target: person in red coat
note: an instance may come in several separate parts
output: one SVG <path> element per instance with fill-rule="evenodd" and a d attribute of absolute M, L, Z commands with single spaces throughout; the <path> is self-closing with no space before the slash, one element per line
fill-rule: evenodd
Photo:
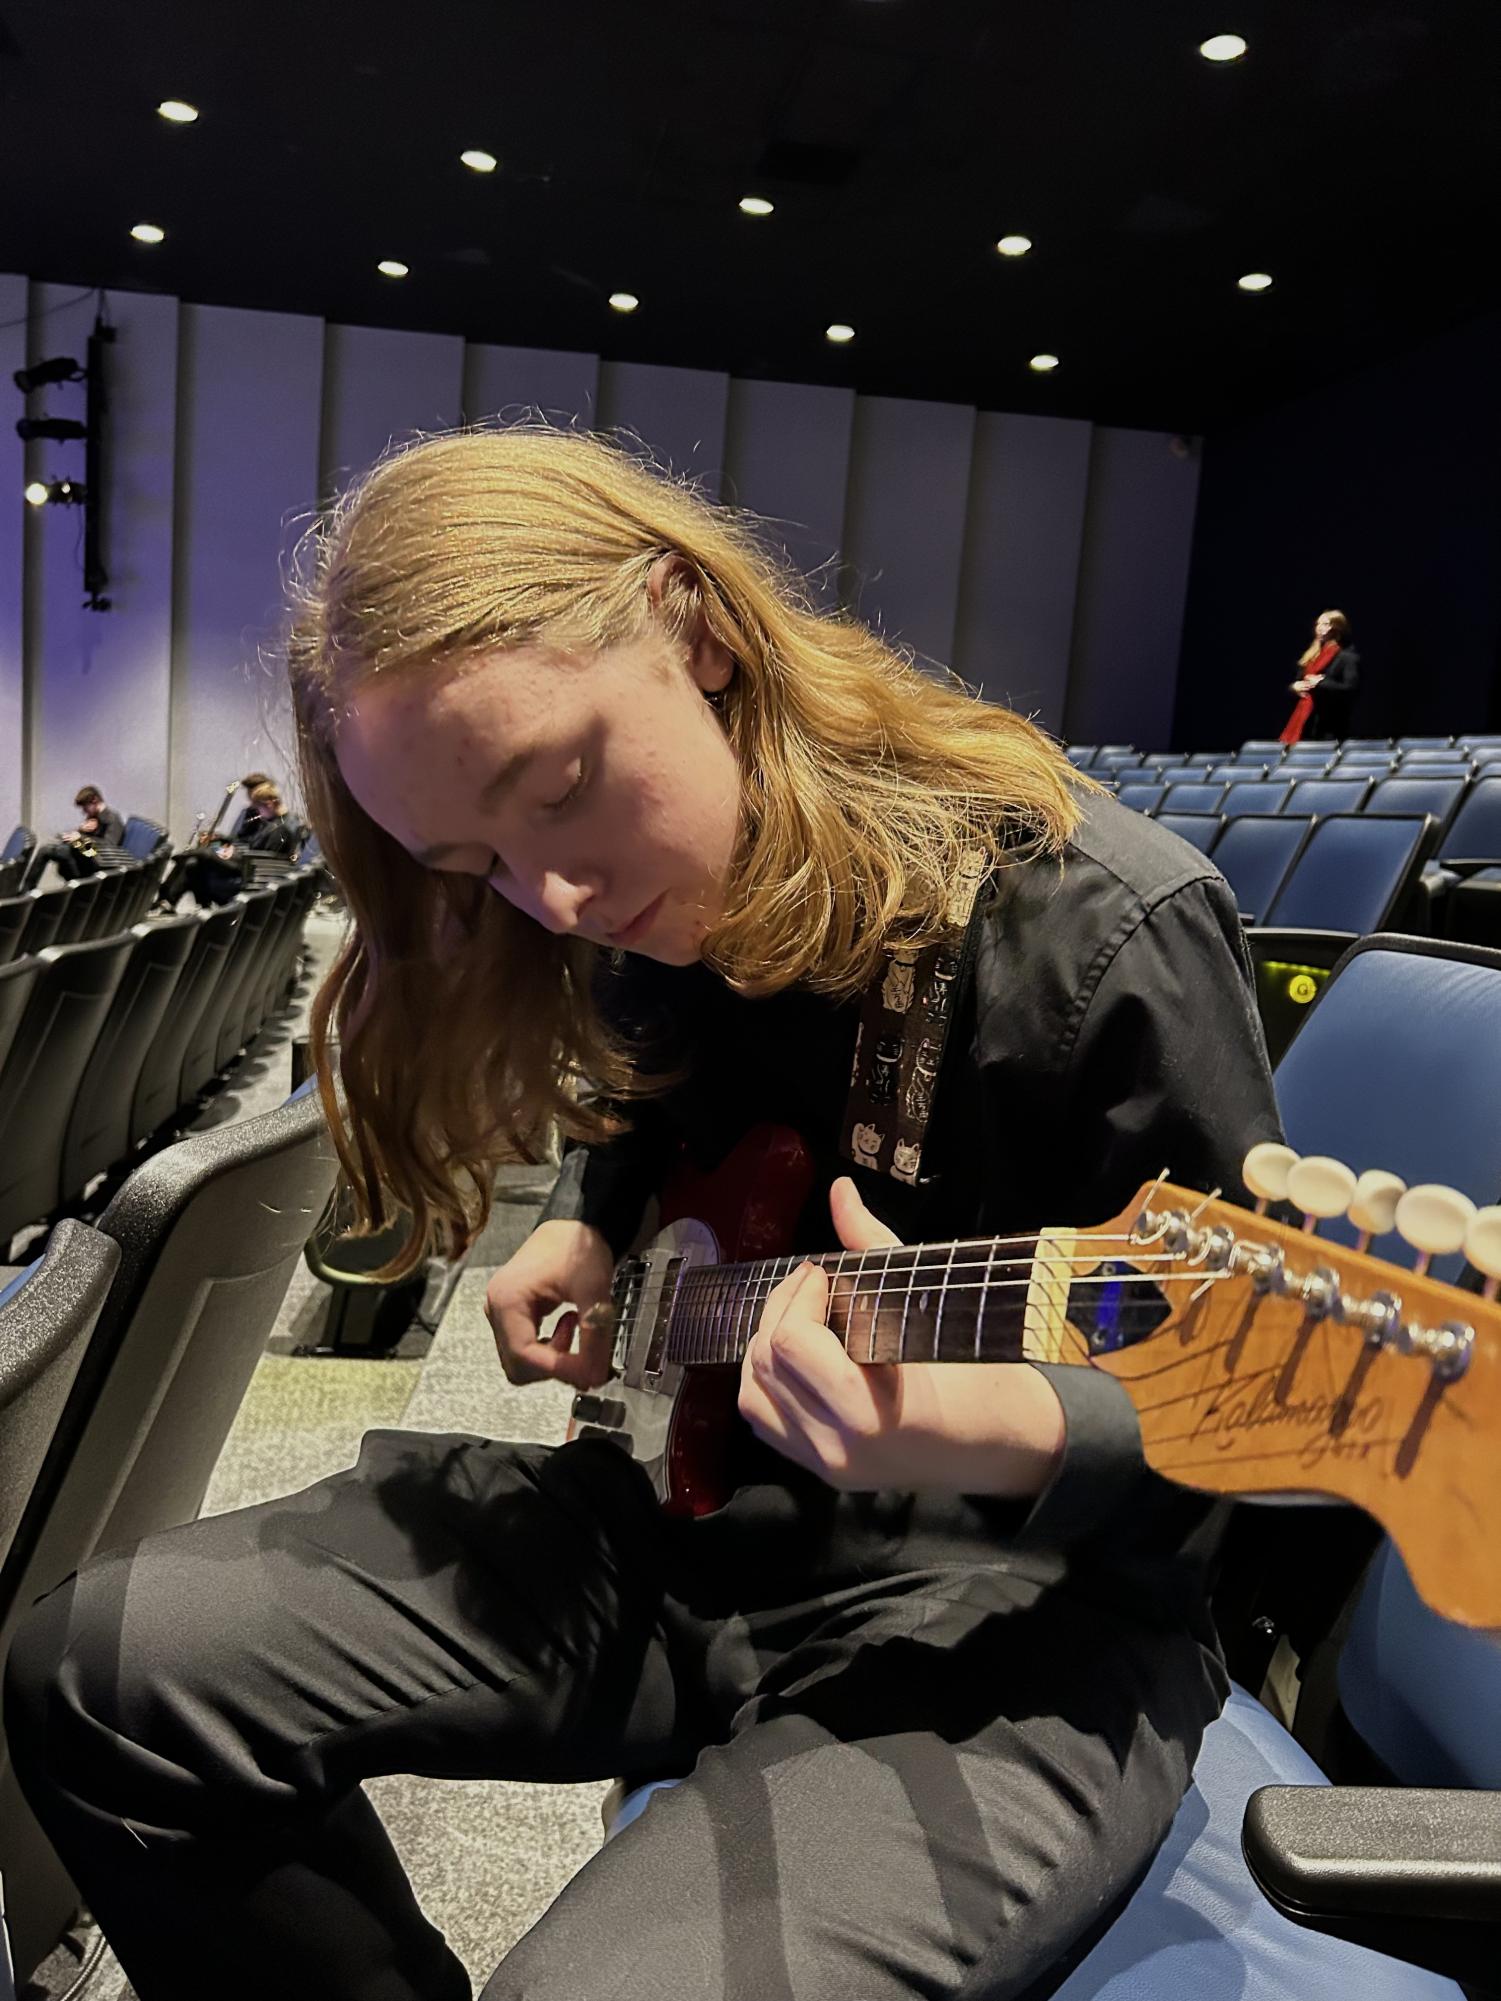
<path fill-rule="evenodd" d="M 1323 611 L 1315 622 L 1313 641 L 1299 659 L 1300 675 L 1289 687 L 1298 699 L 1278 741 L 1291 746 L 1306 736 L 1313 741 L 1343 736 L 1358 682 L 1358 655 L 1351 646 L 1349 621 L 1340 610 Z"/>

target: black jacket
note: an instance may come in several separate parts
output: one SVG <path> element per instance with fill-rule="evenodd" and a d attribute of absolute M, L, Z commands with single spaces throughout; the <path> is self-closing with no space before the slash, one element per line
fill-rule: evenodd
<path fill-rule="evenodd" d="M 1304 732 L 1305 740 L 1330 740 L 1340 738 L 1348 733 L 1350 716 L 1359 685 L 1359 654 L 1347 645 L 1337 653 L 1312 688 L 1313 713 Z"/>
<path fill-rule="evenodd" d="M 98 846 L 121 848 L 124 839 L 125 823 L 121 815 L 106 806 L 89 816 L 95 824 L 96 831 L 84 837 Z"/>
<path fill-rule="evenodd" d="M 1235 899 L 1209 862 L 1187 843 L 1108 798 L 1088 797 L 1082 823 L 1060 861 L 1030 861 L 1004 870 L 984 915 L 971 990 L 959 1001 L 923 1162 L 940 1176 L 926 1191 L 853 1170 L 867 1205 L 910 1242 L 1107 1221 L 1164 1167 L 1176 1181 L 1237 1196 L 1245 1150 L 1280 1130 Z M 1035 1504 L 963 1498 L 839 1495 L 767 1452 L 762 1480 L 698 1528 L 723 1540 L 728 1564 L 754 1563 L 767 1522 L 780 1522 L 792 1540 L 765 1561 L 797 1564 L 826 1589 L 850 1568 L 922 1567 L 985 1549 L 1054 1576 L 1062 1565 L 1084 1564 L 1108 1592 L 1165 1604 L 1207 1552 L 1206 1504 L 1158 1480 L 1143 1464 L 1133 1405 L 1112 1378 L 1085 1368 L 1047 1370 L 1065 1408 L 1068 1439 L 1059 1472 Z M 821 1173 L 798 1249 L 830 1248 L 827 1182 L 849 1168 L 836 1154 L 859 1009 L 795 990 L 761 1001 L 742 999 L 702 967 L 679 969 L 620 954 L 609 984 L 609 1012 L 691 1075 L 667 1097 L 635 1109 L 633 1130 L 605 1147 L 570 1150 L 543 1215 L 593 1221 L 619 1254 L 629 1244 L 679 1142 L 711 1166 L 751 1124 L 767 1121 L 796 1125 L 814 1149 Z"/>

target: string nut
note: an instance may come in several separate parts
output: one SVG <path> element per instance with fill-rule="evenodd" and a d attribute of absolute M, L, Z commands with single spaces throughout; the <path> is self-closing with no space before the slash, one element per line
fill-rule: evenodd
<path fill-rule="evenodd" d="M 1252 1194 L 1263 1200 L 1280 1201 L 1286 1198 L 1289 1172 L 1297 1163 L 1300 1157 L 1293 1148 L 1281 1143 L 1263 1142 L 1252 1147 L 1245 1156 L 1242 1168 L 1242 1179 Z"/>
<path fill-rule="evenodd" d="M 1368 1170 L 1359 1176 L 1347 1214 L 1350 1222 L 1357 1230 L 1370 1236 L 1386 1234 L 1394 1228 L 1398 1202 L 1407 1191 L 1407 1185 L 1399 1176 L 1384 1170 Z"/>
<path fill-rule="evenodd" d="M 1286 1196 L 1305 1216 L 1325 1220 L 1344 1214 L 1355 1192 L 1358 1178 L 1347 1165 L 1331 1157 L 1314 1155 L 1299 1159 L 1289 1170 L 1286 1181 Z"/>
<path fill-rule="evenodd" d="M 1459 1191 L 1442 1184 L 1421 1184 L 1407 1190 L 1396 1205 L 1395 1216 L 1396 1227 L 1404 1239 L 1426 1257 L 1451 1254 L 1465 1246 L 1468 1231 L 1477 1214 L 1476 1205 Z"/>
<path fill-rule="evenodd" d="M 1501 1278 L 1501 1205 L 1490 1205 L 1477 1210 L 1471 1219 L 1465 1236 L 1464 1247 L 1468 1261 L 1490 1279 Z"/>

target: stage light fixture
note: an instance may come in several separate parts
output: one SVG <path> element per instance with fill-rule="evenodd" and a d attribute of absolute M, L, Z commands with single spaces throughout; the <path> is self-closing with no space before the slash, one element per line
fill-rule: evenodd
<path fill-rule="evenodd" d="M 84 505 L 87 499 L 87 489 L 84 483 L 67 479 L 55 479 L 46 481 L 30 481 L 24 489 L 24 497 L 31 506 L 39 507 L 50 504 L 73 505 Z"/>
<path fill-rule="evenodd" d="M 627 314 L 636 311 L 640 303 L 637 295 L 622 291 L 613 293 L 609 296 L 608 303 L 612 309 L 620 313 Z"/>
<path fill-rule="evenodd" d="M 1270 288 L 1273 282 L 1272 276 L 1264 272 L 1251 272 L 1243 275 L 1237 280 L 1238 289 L 1252 293 L 1262 292 Z"/>
<path fill-rule="evenodd" d="M 131 227 L 130 234 L 133 239 L 144 244 L 157 245 L 164 241 L 165 231 L 158 225 L 147 222 L 141 222 Z"/>
<path fill-rule="evenodd" d="M 167 99 L 159 103 L 157 107 L 158 114 L 166 121 L 179 124 L 187 124 L 198 121 L 199 113 L 196 107 L 182 100 Z"/>
<path fill-rule="evenodd" d="M 855 336 L 855 328 L 845 323 L 833 323 L 826 327 L 825 336 L 830 343 L 842 345 L 851 342 Z"/>
<path fill-rule="evenodd" d="M 84 370 L 73 357 L 58 356 L 13 373 L 13 382 L 25 394 L 52 383 L 84 380 Z"/>
<path fill-rule="evenodd" d="M 1032 239 L 1023 234 L 1009 234 L 996 241 L 996 249 L 1001 255 L 1012 258 L 1026 255 L 1033 247 Z"/>
<path fill-rule="evenodd" d="M 1032 371 L 1040 373 L 1050 373 L 1060 365 L 1058 356 L 1045 352 L 1034 355 L 1030 358 L 1029 367 Z"/>
<path fill-rule="evenodd" d="M 774 213 L 774 204 L 766 198 L 757 196 L 746 196 L 741 198 L 738 205 L 741 212 L 749 216 L 758 217 L 765 217 Z"/>
<path fill-rule="evenodd" d="M 496 171 L 498 164 L 497 157 L 483 149 L 468 149 L 460 154 L 461 163 L 474 172 L 481 174 L 489 174 Z"/>
<path fill-rule="evenodd" d="M 1213 36 L 1199 45 L 1199 53 L 1208 61 L 1222 63 L 1237 61 L 1247 53 L 1247 43 L 1240 35 L 1226 33 Z"/>
<path fill-rule="evenodd" d="M 62 441 L 87 439 L 88 425 L 72 419 L 43 417 L 36 419 L 21 419 L 15 424 L 16 433 L 24 441 L 43 440 Z"/>
<path fill-rule="evenodd" d="M 398 279 L 404 278 L 409 275 L 409 266 L 400 260 L 392 259 L 384 259 L 378 263 L 377 268 L 380 274 L 389 278 Z"/>
<path fill-rule="evenodd" d="M 47 484 L 41 481 L 34 480 L 27 483 L 24 489 L 25 502 L 34 507 L 39 507 L 47 504 L 50 494 Z"/>

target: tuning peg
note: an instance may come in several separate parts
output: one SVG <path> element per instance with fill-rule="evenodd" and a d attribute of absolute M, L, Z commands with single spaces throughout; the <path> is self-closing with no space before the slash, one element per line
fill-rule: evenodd
<path fill-rule="evenodd" d="M 1357 1178 L 1352 1169 L 1336 1159 L 1325 1156 L 1308 1156 L 1296 1161 L 1287 1174 L 1286 1196 L 1304 1215 L 1304 1232 L 1313 1233 L 1319 1221 L 1343 1215 L 1347 1209 L 1357 1186 Z"/>
<path fill-rule="evenodd" d="M 1459 1191 L 1441 1184 L 1421 1184 L 1407 1190 L 1396 1205 L 1395 1220 L 1398 1231 L 1420 1254 L 1414 1270 L 1420 1275 L 1427 1271 L 1432 1257 L 1453 1253 L 1465 1245 L 1468 1228 L 1478 1212 L 1474 1203 Z"/>
<path fill-rule="evenodd" d="M 1465 1236 L 1465 1252 L 1470 1263 L 1487 1276 L 1481 1295 L 1488 1300 L 1496 1300 L 1501 1289 L 1501 1205 L 1490 1205 L 1477 1210 L 1471 1220 Z"/>
<path fill-rule="evenodd" d="M 1261 1142 L 1250 1148 L 1243 1161 L 1242 1178 L 1246 1187 L 1258 1198 L 1255 1208 L 1255 1214 L 1264 1215 L 1268 1202 L 1286 1199 L 1289 1172 L 1298 1162 L 1299 1156 L 1293 1148 L 1281 1143 Z"/>
<path fill-rule="evenodd" d="M 1382 1170 L 1368 1170 L 1361 1174 L 1356 1184 L 1354 1197 L 1346 1212 L 1349 1220 L 1360 1234 L 1356 1249 L 1366 1251 L 1373 1236 L 1387 1233 L 1394 1228 L 1397 1203 L 1406 1191 L 1406 1184 L 1398 1175 Z"/>

